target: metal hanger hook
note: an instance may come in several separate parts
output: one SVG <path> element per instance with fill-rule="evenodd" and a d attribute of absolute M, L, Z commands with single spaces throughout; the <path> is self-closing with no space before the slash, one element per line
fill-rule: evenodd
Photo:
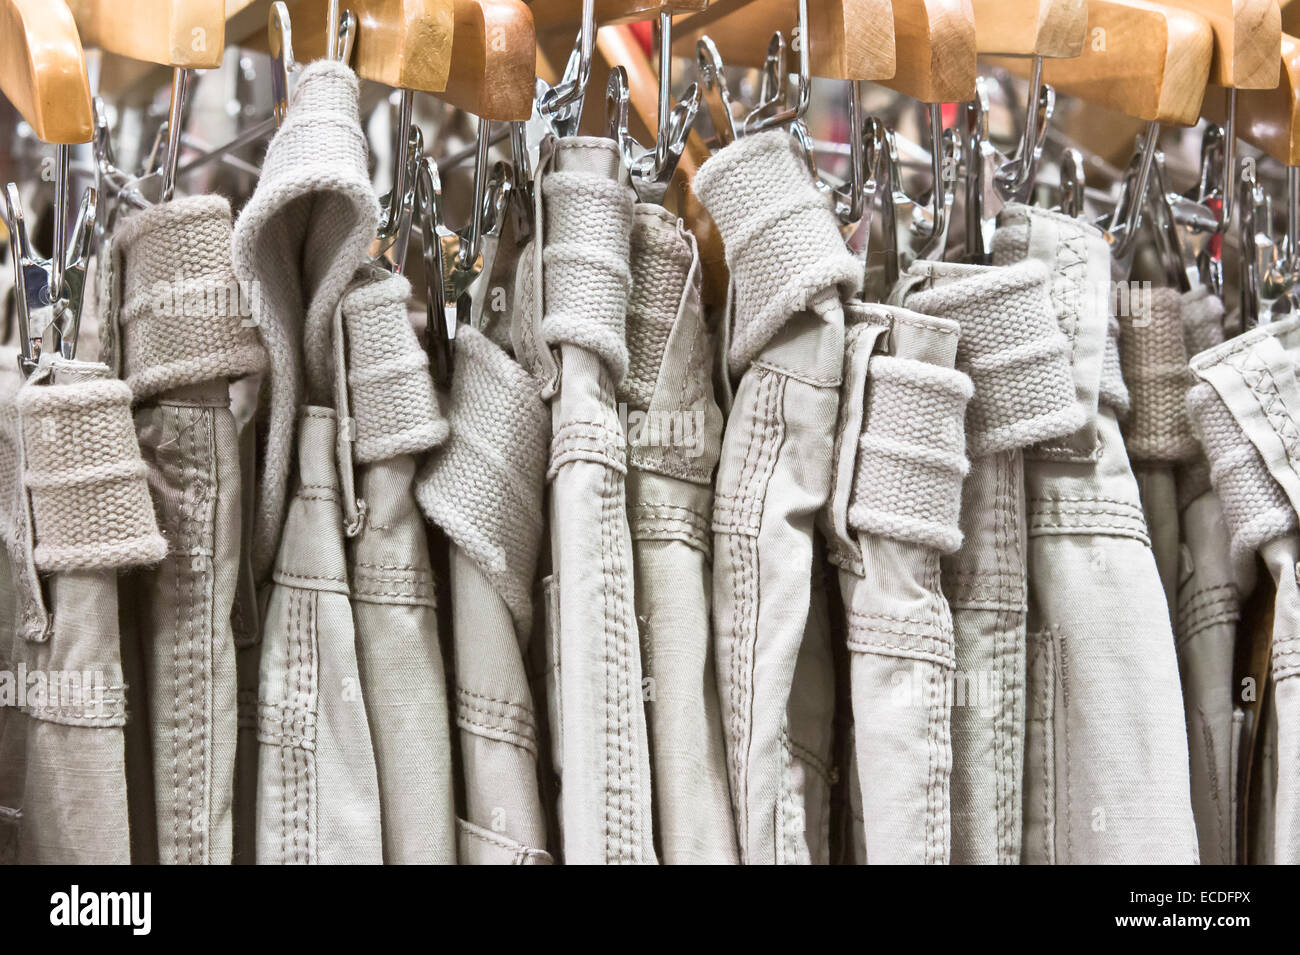
<path fill-rule="evenodd" d="M 551 122 L 557 136 L 573 136 L 577 130 L 589 81 L 593 56 L 595 31 L 594 0 L 583 0 L 581 26 L 560 82 L 552 88 L 539 83 L 540 96 L 536 102 L 537 111 Z"/>
<path fill-rule="evenodd" d="M 788 81 L 784 59 L 784 39 L 778 31 L 773 37 L 764 71 L 763 102 L 747 116 L 744 122 L 744 131 L 746 135 L 769 129 L 785 127 L 804 119 L 809 106 L 811 95 L 811 65 L 808 0 L 798 0 L 798 20 L 792 39 L 798 56 L 798 78 L 794 105 L 789 105 L 785 93 Z M 767 88 L 770 82 L 774 88 Z M 776 108 L 784 103 L 784 108 Z"/>

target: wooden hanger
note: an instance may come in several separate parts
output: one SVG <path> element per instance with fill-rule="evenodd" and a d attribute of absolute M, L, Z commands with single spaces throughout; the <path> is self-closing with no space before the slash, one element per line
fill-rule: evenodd
<path fill-rule="evenodd" d="M 899 24 L 889 0 L 812 0 L 809 5 L 810 58 L 813 75 L 834 79 L 889 80 L 903 65 L 895 56 L 895 36 Z M 674 53 L 694 60 L 697 40 L 707 34 L 715 43 L 725 63 L 750 67 L 762 67 L 771 35 L 779 29 L 789 41 L 797 20 L 797 0 L 714 0 L 705 11 L 675 19 L 673 29 Z M 901 6 L 914 6 L 923 0 L 899 0 Z M 971 61 L 972 85 L 974 73 L 972 54 Z"/>
<path fill-rule="evenodd" d="M 882 84 L 920 101 L 928 103 L 964 102 L 975 96 L 977 36 L 971 0 L 894 0 L 894 28 L 898 52 L 898 69 L 894 77 Z"/>
<path fill-rule="evenodd" d="M 68 0 L 84 43 L 130 59 L 183 69 L 210 69 L 220 65 L 225 43 L 225 0 L 133 0 L 129 4 L 117 0 Z"/>
<path fill-rule="evenodd" d="M 964 102 L 974 96 L 976 69 L 976 35 L 971 0 L 835 0 L 810 3 L 811 58 L 813 75 L 839 79 L 872 80 L 925 103 Z M 685 18 L 674 30 L 679 54 L 693 54 L 695 40 L 706 33 L 714 40 L 725 62 L 754 67 L 762 65 L 770 35 L 779 28 L 788 36 L 796 21 L 795 0 L 715 0 L 705 12 Z"/>
<path fill-rule="evenodd" d="M 537 48 L 533 14 L 524 0 L 455 0 L 455 13 L 452 62 L 445 89 L 438 96 L 456 107 L 485 119 L 507 121 L 527 120 L 531 115 L 535 86 Z"/>
<path fill-rule="evenodd" d="M 1279 63 L 1278 52 L 1282 28 L 1282 16 L 1276 0 L 1167 0 L 1168 5 L 1200 14 L 1209 22 L 1213 35 L 1213 54 L 1208 82 L 1218 86 L 1240 89 L 1274 89 L 1279 79 Z"/>
<path fill-rule="evenodd" d="M 1082 53 L 1074 59 L 1055 59 L 1044 62 L 1043 81 L 1080 100 L 1142 120 L 1190 126 L 1198 121 L 1208 78 L 1213 48 L 1212 30 L 1207 20 L 1199 14 L 1146 0 L 1088 0 L 1088 31 Z M 1008 59 L 1003 62 L 1009 69 L 1022 75 L 1029 73 L 1027 60 Z"/>
<path fill-rule="evenodd" d="M 1241 91 L 1238 96 L 1236 129 L 1239 137 L 1286 166 L 1300 166 L 1300 39 L 1284 32 L 1280 39 L 1280 77 L 1273 89 Z"/>
<path fill-rule="evenodd" d="M 972 0 L 976 29 L 976 44 L 979 53 L 1056 58 L 1070 58 L 1080 55 L 1086 35 L 1088 0 Z"/>
<path fill-rule="evenodd" d="M 84 55 L 75 21 L 62 0 L 0 0 L 0 90 L 31 127 L 38 138 L 47 143 L 68 145 L 89 142 L 93 129 L 91 98 Z"/>
<path fill-rule="evenodd" d="M 452 48 L 456 9 L 456 0 L 343 0 L 339 6 L 352 11 L 358 22 L 351 65 L 359 77 L 396 88 L 439 93 L 446 88 L 452 64 Z M 325 57 L 327 5 L 324 0 L 286 0 L 290 12 L 295 58 L 302 63 Z M 254 49 L 267 50 L 266 22 L 271 0 L 259 0 L 249 3 L 233 0 L 237 17 L 230 20 L 231 40 Z"/>
<path fill-rule="evenodd" d="M 1283 32 L 1294 37 L 1300 37 L 1300 0 L 1280 0 L 1281 22 L 1281 28 Z"/>
<path fill-rule="evenodd" d="M 705 10 L 709 0 L 595 0 L 594 7 L 595 22 L 598 26 L 615 25 L 656 18 L 661 11 L 677 14 Z M 539 31 L 563 30 L 575 33 L 580 24 L 583 0 L 529 0 Z"/>
<path fill-rule="evenodd" d="M 358 31 L 352 64 L 360 77 L 396 88 L 431 92 L 460 109 L 490 120 L 526 120 L 531 113 L 536 67 L 536 40 L 533 14 L 524 0 L 420 0 L 414 3 L 345 0 L 340 4 L 358 17 Z M 301 61 L 324 55 L 325 19 L 322 0 L 288 0 L 296 54 Z M 227 29 L 243 46 L 266 50 L 266 12 L 271 0 L 229 0 Z M 436 34 L 425 46 L 419 39 L 421 21 Z"/>

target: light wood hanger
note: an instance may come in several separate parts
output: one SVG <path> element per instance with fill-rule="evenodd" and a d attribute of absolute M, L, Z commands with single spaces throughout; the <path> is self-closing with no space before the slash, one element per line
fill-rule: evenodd
<path fill-rule="evenodd" d="M 976 44 L 979 53 L 1056 58 L 1070 58 L 1080 55 L 1086 35 L 1088 0 L 972 0 L 976 29 Z"/>
<path fill-rule="evenodd" d="M 357 20 L 357 32 L 351 65 L 359 77 L 396 88 L 438 93 L 446 89 L 452 65 L 453 32 L 456 16 L 456 0 L 343 0 L 339 6 L 352 11 Z M 294 55 L 302 63 L 324 57 L 326 45 L 327 5 L 323 0 L 286 0 L 292 24 Z M 266 22 L 271 0 L 230 0 L 234 15 L 228 24 L 231 42 L 262 50 L 267 50 Z"/>
<path fill-rule="evenodd" d="M 893 77 L 902 67 L 895 54 L 897 19 L 889 0 L 814 0 L 809 5 L 810 58 L 813 75 L 829 78 L 884 81 Z M 797 19 L 797 0 L 713 0 L 706 11 L 674 19 L 674 53 L 694 60 L 697 40 L 707 34 L 715 43 L 725 63 L 750 67 L 762 67 L 771 35 L 779 29 L 789 40 Z M 924 0 L 899 0 L 899 5 L 910 6 L 921 4 Z"/>
<path fill-rule="evenodd" d="M 1240 89 L 1273 89 L 1279 79 L 1279 63 L 1278 52 L 1282 27 L 1281 13 L 1276 0 L 1166 0 L 1169 5 L 1201 14 L 1210 24 L 1213 35 L 1213 54 L 1208 82 L 1218 86 Z"/>
<path fill-rule="evenodd" d="M 456 107 L 486 119 L 506 121 L 527 120 L 531 114 L 535 85 L 537 48 L 533 14 L 524 0 L 456 0 L 452 63 L 445 89 L 439 96 Z"/>
<path fill-rule="evenodd" d="M 41 140 L 48 143 L 66 145 L 89 142 L 93 129 L 91 99 L 84 55 L 75 21 L 62 0 L 0 0 L 0 89 Z"/>
<path fill-rule="evenodd" d="M 973 98 L 976 73 L 976 32 L 971 0 L 826 0 L 810 4 L 811 59 L 813 75 L 839 79 L 872 80 L 925 103 L 960 102 Z M 725 62 L 754 67 L 762 65 L 770 35 L 779 28 L 788 35 L 797 20 L 795 0 L 714 0 L 707 11 L 685 18 L 675 31 L 678 53 L 692 54 L 696 38 L 707 33 L 714 40 Z"/>
<path fill-rule="evenodd" d="M 1286 166 L 1300 166 L 1300 39 L 1283 32 L 1280 41 L 1280 77 L 1273 89 L 1242 91 L 1238 97 L 1237 134 L 1244 140 Z"/>
<path fill-rule="evenodd" d="M 662 10 L 676 14 L 703 11 L 710 0 L 595 0 L 594 15 L 597 26 L 615 25 L 656 18 Z M 576 31 L 580 24 L 583 0 L 529 0 L 539 31 L 549 32 L 553 30 Z"/>
<path fill-rule="evenodd" d="M 894 0 L 894 27 L 898 51 L 898 70 L 893 78 L 882 84 L 924 103 L 964 102 L 974 98 L 977 71 L 976 56 L 977 45 L 976 26 L 971 0 Z"/>
<path fill-rule="evenodd" d="M 1199 118 L 1213 52 L 1212 30 L 1207 20 L 1199 14 L 1146 0 L 1088 0 L 1088 31 L 1082 53 L 1077 58 L 1048 60 L 1043 67 L 1043 81 L 1080 100 L 1145 121 L 1192 126 Z M 1011 71 L 1024 75 L 1028 73 L 1028 62 L 1020 58 L 1002 61 Z"/>
<path fill-rule="evenodd" d="M 1300 37 L 1300 0 L 1280 0 L 1281 28 L 1283 32 L 1294 37 Z"/>
<path fill-rule="evenodd" d="M 84 44 L 135 60 L 183 69 L 210 69 L 220 65 L 225 43 L 225 0 L 132 0 L 130 4 L 111 0 L 69 0 L 69 6 L 75 18 Z"/>

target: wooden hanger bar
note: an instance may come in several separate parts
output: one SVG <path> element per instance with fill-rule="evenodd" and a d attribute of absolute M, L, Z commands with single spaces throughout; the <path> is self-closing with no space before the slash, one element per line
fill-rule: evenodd
<path fill-rule="evenodd" d="M 882 84 L 920 101 L 928 103 L 963 102 L 974 98 L 977 69 L 976 56 L 977 47 L 976 26 L 971 0 L 894 0 L 893 9 L 898 67 L 894 77 Z"/>
<path fill-rule="evenodd" d="M 225 43 L 225 0 L 132 0 L 128 3 L 120 0 L 70 0 L 69 4 L 84 44 L 135 60 L 184 69 L 210 69 L 220 65 Z"/>
<path fill-rule="evenodd" d="M 896 21 L 889 0 L 811 0 L 809 7 L 810 58 L 813 75 L 834 79 L 885 80 L 895 76 L 898 65 L 895 54 Z M 698 39 L 706 34 L 715 42 L 725 64 L 758 68 L 763 64 L 771 35 L 779 29 L 789 42 L 797 20 L 797 0 L 713 0 L 706 11 L 675 19 L 673 29 L 674 53 L 694 60 Z"/>
<path fill-rule="evenodd" d="M 439 93 L 446 88 L 452 63 L 453 30 L 456 16 L 456 0 L 342 0 L 339 8 L 351 10 L 358 19 L 352 66 L 359 77 L 396 88 Z M 327 4 L 322 0 L 288 0 L 295 58 L 302 63 L 325 57 Z M 232 20 L 232 41 L 260 50 L 267 49 L 266 22 L 271 0 L 250 3 L 234 0 L 238 20 Z M 240 36 L 233 34 L 237 22 Z"/>
<path fill-rule="evenodd" d="M 1043 82 L 1053 85 L 1057 90 L 1097 106 L 1116 111 L 1138 119 L 1178 125 L 1193 125 L 1199 118 L 1213 52 L 1212 30 L 1207 20 L 1197 13 L 1145 0 L 1088 0 L 1088 32 L 1082 53 L 1076 58 L 1047 60 L 1043 65 Z M 1021 58 L 1002 61 L 1009 69 L 1022 75 L 1029 73 L 1029 63 Z"/>
<path fill-rule="evenodd" d="M 809 4 L 812 68 L 814 75 L 840 79 L 873 80 L 923 102 L 961 102 L 973 98 L 976 73 L 976 27 L 970 0 L 836 0 L 826 0 Z M 715 0 L 705 12 L 684 19 L 674 27 L 675 48 L 680 55 L 693 54 L 695 40 L 707 33 L 714 41 L 726 63 L 754 67 L 762 65 L 771 33 L 779 29 L 788 35 L 797 20 L 795 0 Z"/>
<path fill-rule="evenodd" d="M 455 13 L 452 60 L 445 90 L 438 94 L 440 98 L 463 110 L 485 119 L 505 121 L 527 120 L 531 114 L 535 87 L 537 48 L 533 14 L 524 0 L 455 0 Z"/>
<path fill-rule="evenodd" d="M 1079 55 L 1084 45 L 1087 22 L 1087 0 L 972 0 L 976 26 L 976 44 L 979 53 L 1057 58 L 1071 58 Z"/>
<path fill-rule="evenodd" d="M 595 0 L 594 17 L 597 26 L 614 25 L 657 18 L 661 11 L 677 14 L 705 10 L 709 0 Z M 575 33 L 580 25 L 583 4 L 582 0 L 529 0 L 539 31 L 563 30 Z"/>
<path fill-rule="evenodd" d="M 1300 166 L 1300 39 L 1284 32 L 1280 39 L 1280 79 L 1273 89 L 1243 91 L 1238 94 L 1236 128 L 1239 137 L 1286 166 Z"/>
<path fill-rule="evenodd" d="M 1218 86 L 1240 89 L 1273 89 L 1279 80 L 1278 52 L 1282 28 L 1281 13 L 1276 0 L 1165 0 L 1171 6 L 1201 14 L 1209 22 L 1213 33 L 1213 54 L 1208 82 Z"/>
<path fill-rule="evenodd" d="M 1300 0 L 1280 0 L 1281 22 L 1282 31 L 1295 37 L 1300 37 Z"/>
<path fill-rule="evenodd" d="M 93 129 L 91 99 L 84 54 L 74 19 L 62 0 L 0 0 L 0 90 L 43 142 L 64 145 L 89 142 Z"/>

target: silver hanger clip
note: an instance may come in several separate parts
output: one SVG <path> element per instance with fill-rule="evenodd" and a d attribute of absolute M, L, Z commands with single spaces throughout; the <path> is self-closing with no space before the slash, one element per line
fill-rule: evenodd
<path fill-rule="evenodd" d="M 1112 259 L 1117 265 L 1120 274 L 1126 275 L 1131 267 L 1136 247 L 1135 240 L 1140 226 L 1147 190 L 1156 156 L 1160 124 L 1154 121 L 1149 123 L 1120 183 L 1119 195 L 1112 212 L 1101 217 L 1096 224 L 1111 247 Z"/>
<path fill-rule="evenodd" d="M 557 139 L 577 134 L 590 77 L 595 35 L 594 0 L 583 0 L 582 18 L 579 32 L 560 81 L 553 87 L 538 79 L 534 115 Z"/>
<path fill-rule="evenodd" d="M 699 83 L 691 83 L 683 98 L 675 107 L 671 105 L 671 13 L 661 12 L 659 20 L 658 107 L 656 140 L 653 148 L 643 148 L 628 131 L 629 87 L 627 73 L 622 65 L 612 68 L 607 86 L 606 108 L 609 135 L 618 145 L 638 197 L 643 202 L 663 204 L 669 185 L 678 166 L 701 102 Z"/>
<path fill-rule="evenodd" d="M 1059 164 L 1059 204 L 1054 210 L 1072 218 L 1078 218 L 1084 214 L 1086 191 L 1086 173 L 1082 154 L 1077 148 L 1069 147 L 1063 151 Z"/>
<path fill-rule="evenodd" d="M 66 223 L 69 146 L 59 145 L 55 200 L 54 249 L 50 259 L 40 258 L 32 248 L 16 184 L 10 183 L 6 188 L 5 221 L 10 237 L 10 255 L 14 271 L 14 303 L 20 338 L 19 368 L 26 378 L 51 357 L 75 358 L 88 264 L 93 244 L 98 196 L 93 186 L 84 191 L 70 240 L 67 236 Z"/>
<path fill-rule="evenodd" d="M 967 260 L 974 263 L 988 263 L 991 253 L 991 244 L 998 214 L 1007 202 L 1027 202 L 1032 192 L 1049 124 L 1055 108 L 1055 91 L 1041 82 L 1042 57 L 1035 57 L 1030 87 L 1038 93 L 1030 98 L 1015 155 L 1009 158 L 995 147 L 989 136 L 988 119 L 990 108 L 988 81 L 983 77 L 977 78 L 975 99 L 966 107 L 967 121 L 966 141 L 964 151 L 966 179 L 965 203 Z"/>
<path fill-rule="evenodd" d="M 474 198 L 470 222 L 460 232 L 447 227 L 443 217 L 440 178 L 436 163 L 427 157 L 418 158 L 414 171 L 415 205 L 421 229 L 426 289 L 427 326 L 425 346 L 430 358 L 436 383 L 445 386 L 450 384 L 454 340 L 459 322 L 467 322 L 481 328 L 491 276 L 504 225 L 515 203 L 515 171 L 510 163 L 498 162 L 488 169 L 487 153 L 490 142 L 490 122 L 479 119 L 479 148 L 475 171 Z"/>
<path fill-rule="evenodd" d="M 274 126 L 278 129 L 286 116 L 290 99 L 292 75 L 304 66 L 294 58 L 291 21 L 287 4 L 282 0 L 275 0 L 268 12 L 268 45 L 272 63 L 271 74 Z M 338 0 L 328 0 L 326 27 L 325 59 L 350 63 L 357 32 L 357 19 L 351 10 L 340 10 Z"/>
<path fill-rule="evenodd" d="M 1235 115 L 1235 97 L 1229 96 L 1229 127 L 1208 126 L 1203 135 L 1199 181 L 1190 191 L 1180 194 L 1168 188 L 1163 154 L 1157 152 L 1152 168 L 1155 184 L 1148 197 L 1153 217 L 1159 252 L 1171 284 L 1184 292 L 1201 283 L 1217 294 L 1222 293 L 1223 273 L 1221 239 L 1233 212 L 1232 194 L 1235 190 L 1227 172 L 1235 163 Z"/>
<path fill-rule="evenodd" d="M 1287 234 L 1280 242 L 1272 236 L 1272 202 L 1259 183 L 1255 161 L 1248 158 L 1242 160 L 1239 180 L 1238 213 L 1241 320 L 1243 330 L 1272 322 L 1278 314 L 1295 311 L 1298 286 L 1300 282 L 1300 260 L 1297 256 L 1297 233 L 1300 229 L 1295 210 L 1300 197 L 1300 168 L 1289 167 L 1287 171 Z"/>
<path fill-rule="evenodd" d="M 716 151 L 735 141 L 739 135 L 736 125 L 731 98 L 724 71 L 724 65 L 715 43 L 709 36 L 703 36 L 697 42 L 697 80 L 703 103 L 714 129 L 714 137 L 708 144 Z"/>

